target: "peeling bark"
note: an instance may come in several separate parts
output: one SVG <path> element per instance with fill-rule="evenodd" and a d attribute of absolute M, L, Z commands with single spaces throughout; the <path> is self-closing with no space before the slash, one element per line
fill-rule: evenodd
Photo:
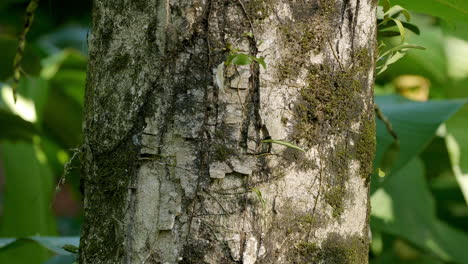
<path fill-rule="evenodd" d="M 148 0 L 128 1 L 94 0 L 92 33 L 89 39 L 89 57 L 84 130 L 83 173 L 85 218 L 80 247 L 80 263 L 330 263 L 368 263 L 368 190 L 375 142 L 372 86 L 374 82 L 376 2 L 372 0 Z M 217 67 L 225 60 L 230 48 L 257 57 L 265 56 L 266 69 L 257 64 L 225 67 L 223 87 L 218 87 L 216 80 Z M 304 148 L 306 153 L 277 144 L 264 143 L 265 138 L 286 141 Z"/>

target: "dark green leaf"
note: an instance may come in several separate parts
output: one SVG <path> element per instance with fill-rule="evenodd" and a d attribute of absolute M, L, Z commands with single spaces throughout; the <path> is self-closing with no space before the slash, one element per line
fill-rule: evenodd
<path fill-rule="evenodd" d="M 424 148 L 432 139 L 435 135 L 437 128 L 444 122 L 461 108 L 465 104 L 466 100 L 447 100 L 423 102 L 416 102 L 397 96 L 377 96 L 376 101 L 383 113 L 387 116 L 400 140 L 400 149 L 398 158 L 395 162 L 390 175 L 382 179 L 385 180 L 388 178 L 421 152 Z M 388 132 L 384 124 L 379 119 L 377 122 L 377 150 L 374 164 L 377 166 L 381 164 L 385 152 L 394 141 L 394 139 Z M 374 181 L 372 187 L 373 192 L 378 187 L 382 180 L 374 176 Z"/>
<path fill-rule="evenodd" d="M 404 7 L 409 10 L 428 14 L 446 19 L 448 21 L 468 21 L 468 1 L 462 0 L 410 0 L 412 1 L 404 0 L 392 0 L 390 3 L 400 5 Z"/>
<path fill-rule="evenodd" d="M 379 168 L 381 170 L 385 173 L 385 175 L 389 174 L 391 170 L 394 166 L 396 162 L 398 159 L 398 155 L 400 151 L 400 146 L 398 141 L 394 141 L 393 143 L 388 146 L 384 153 L 380 163 Z"/>
<path fill-rule="evenodd" d="M 419 29 L 416 25 L 406 22 L 404 22 L 400 21 L 404 28 L 405 28 L 409 30 L 418 35 L 420 34 L 420 30 Z M 381 30 L 396 26 L 396 24 L 394 20 L 390 20 L 384 25 L 379 25 L 379 31 L 381 31 Z M 379 32 L 379 34 L 381 33 L 383 32 Z"/>
<path fill-rule="evenodd" d="M 75 263 L 76 259 L 76 257 L 71 255 L 58 255 L 51 258 L 44 263 L 42 264 L 71 264 Z"/>
<path fill-rule="evenodd" d="M 51 237 L 29 236 L 31 237 L 17 238 L 0 238 L 0 251 L 12 244 L 18 242 L 29 240 L 33 241 L 39 244 L 43 247 L 57 254 L 62 255 L 72 255 L 77 253 L 72 253 L 64 249 L 70 247 L 77 248 L 79 245 L 79 237 Z"/>
<path fill-rule="evenodd" d="M 451 261 L 457 263 L 468 263 L 468 251 L 464 249 L 468 242 L 468 236 L 462 232 L 452 228 L 437 219 L 435 213 L 435 207 L 433 199 L 428 189 L 424 176 L 424 170 L 422 162 L 417 158 L 409 162 L 391 178 L 376 192 L 371 197 L 372 206 L 371 227 L 376 232 L 382 232 L 400 237 L 421 249 L 432 254 L 445 261 Z"/>
<path fill-rule="evenodd" d="M 22 140 L 26 141 L 31 142 L 34 135 L 38 133 L 33 123 L 26 121 L 20 117 L 5 110 L 0 109 L 0 122 L 2 129 L 0 129 L 0 141 L 9 140 Z"/>
<path fill-rule="evenodd" d="M 54 188 L 53 181 L 53 177 L 46 163 L 45 155 L 36 143 L 19 143 L 15 144 L 8 142 L 3 142 L 0 147 L 6 188 L 3 194 L 3 212 L 1 220 L 0 235 L 6 237 L 28 237 L 36 235 L 55 235 L 56 229 L 55 222 L 51 210 L 51 202 L 52 192 Z M 0 255 L 0 263 L 35 263 L 39 260 L 45 261 L 49 256 L 48 251 L 38 249 L 36 245 L 26 244 L 4 251 Z M 24 262 L 26 257 L 31 260 L 28 262 Z"/>
<path fill-rule="evenodd" d="M 399 36 L 400 34 L 400 32 L 398 31 L 393 31 L 388 30 L 384 31 L 379 31 L 378 34 L 379 37 L 390 37 Z"/>

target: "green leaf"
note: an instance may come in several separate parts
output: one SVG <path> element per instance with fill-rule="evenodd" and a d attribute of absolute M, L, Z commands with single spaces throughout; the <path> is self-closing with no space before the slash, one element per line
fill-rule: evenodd
<path fill-rule="evenodd" d="M 388 56 L 383 65 L 378 67 L 379 71 L 377 72 L 377 76 L 378 75 L 382 74 L 386 69 L 387 71 L 388 66 L 394 63 L 395 63 L 402 58 L 407 54 L 403 52 L 395 52 Z"/>
<path fill-rule="evenodd" d="M 384 31 L 379 31 L 378 33 L 378 37 L 392 37 L 399 36 L 400 34 L 400 32 L 398 31 L 386 30 Z"/>
<path fill-rule="evenodd" d="M 390 49 L 386 51 L 381 55 L 379 56 L 378 60 L 380 60 L 386 56 L 394 52 L 402 51 L 406 51 L 408 49 L 417 49 L 424 50 L 425 48 L 421 46 L 417 45 L 404 43 L 404 44 L 399 45 Z"/>
<path fill-rule="evenodd" d="M 237 65 L 250 65 L 252 62 L 251 56 L 246 54 L 240 53 L 239 53 L 235 55 L 235 56 L 232 60 L 232 64 Z"/>
<path fill-rule="evenodd" d="M 35 116 L 35 123 L 40 124 L 43 120 L 43 112 L 46 102 L 48 94 L 49 88 L 49 82 L 44 79 L 40 77 L 25 77 L 20 80 L 17 92 L 19 96 L 33 104 L 33 109 Z M 10 103 L 9 108 L 17 113 L 21 113 L 22 109 L 18 101 L 18 105 L 15 103 Z M 10 98 L 5 98 L 8 100 Z"/>
<path fill-rule="evenodd" d="M 265 199 L 263 197 L 261 192 L 259 188 L 255 187 L 250 191 L 253 191 L 257 196 L 257 197 L 260 201 L 263 207 L 265 207 L 266 203 Z"/>
<path fill-rule="evenodd" d="M 50 235 L 54 235 L 56 232 L 55 220 L 51 211 L 51 198 L 54 187 L 53 182 L 53 176 L 48 167 L 43 153 L 37 143 L 18 143 L 3 142 L 0 147 L 5 180 L 5 191 L 3 194 L 3 213 L 1 219 L 0 236 L 13 237 L 27 237 L 37 235 L 45 236 Z M 49 256 L 48 252 L 31 243 L 27 243 L 10 248 L 7 250 L 0 252 L 0 263 L 37 263 L 37 261 L 45 261 Z M 35 142 L 38 138 L 32 140 Z"/>
<path fill-rule="evenodd" d="M 262 55 L 260 58 L 258 58 L 252 56 L 251 58 L 261 65 L 265 70 L 267 66 L 264 60 L 265 59 Z"/>
<path fill-rule="evenodd" d="M 384 153 L 382 158 L 378 169 L 382 171 L 385 175 L 389 174 L 391 170 L 394 166 L 396 162 L 398 159 L 398 155 L 400 151 L 400 146 L 398 141 L 394 141 L 393 143 L 388 146 Z"/>
<path fill-rule="evenodd" d="M 447 132 L 445 138 L 453 171 L 464 197 L 468 205 L 468 143 L 468 137 L 467 133 L 468 125 L 466 121 L 466 117 L 468 113 L 468 106 L 465 106 L 463 109 L 447 122 Z"/>
<path fill-rule="evenodd" d="M 80 237 L 53 237 L 29 236 L 31 237 L 17 238 L 0 238 L 0 251 L 3 250 L 9 246 L 14 243 L 20 243 L 23 241 L 31 240 L 37 243 L 43 247 L 51 251 L 56 254 L 63 255 L 72 255 L 76 254 L 64 249 L 65 248 L 74 248 L 74 249 L 78 248 Z"/>
<path fill-rule="evenodd" d="M 73 264 L 78 263 L 74 261 L 76 261 L 76 257 L 72 255 L 56 255 L 44 263 L 42 264 Z"/>
<path fill-rule="evenodd" d="M 262 140 L 262 142 L 267 143 L 272 143 L 281 145 L 285 146 L 289 148 L 295 149 L 300 151 L 305 152 L 305 150 L 289 142 L 282 141 L 280 140 L 268 139 L 266 140 Z"/>
<path fill-rule="evenodd" d="M 448 226 L 436 218 L 435 205 L 431 194 L 428 189 L 424 174 L 424 168 L 422 163 L 417 157 L 409 162 L 391 178 L 376 192 L 371 197 L 372 210 L 371 217 L 371 227 L 374 232 L 378 233 L 382 232 L 399 237 L 425 251 L 447 262 L 464 263 L 468 263 L 468 252 L 465 248 L 468 243 L 468 235 L 462 232 Z"/>
<path fill-rule="evenodd" d="M 401 43 L 403 43 L 405 39 L 405 29 L 403 25 L 399 20 L 395 19 L 391 19 L 397 26 L 400 33 L 401 39 Z"/>
<path fill-rule="evenodd" d="M 452 167 L 453 172 L 456 179 L 464 197 L 466 203 L 468 206 L 468 174 L 463 173 L 462 166 L 463 166 L 460 162 L 460 157 L 461 155 L 460 150 L 460 146 L 454 136 L 446 132 L 445 136 L 445 140 L 450 160 Z"/>
<path fill-rule="evenodd" d="M 465 100 L 446 100 L 422 102 L 417 102 L 406 99 L 399 96 L 376 96 L 376 102 L 382 111 L 388 118 L 399 139 L 400 147 L 397 160 L 393 162 L 394 164 L 390 174 L 383 178 L 379 178 L 374 175 L 374 179 L 371 190 L 373 192 L 382 184 L 401 168 L 420 153 L 433 138 L 439 126 L 459 110 L 466 102 Z M 381 164 L 385 153 L 389 146 L 394 143 L 394 139 L 388 132 L 384 124 L 379 120 L 377 120 L 377 149 L 374 164 Z"/>
<path fill-rule="evenodd" d="M 65 248 L 70 248 L 66 246 L 72 246 L 76 248 L 79 246 L 79 237 L 47 237 L 33 236 L 28 238 L 38 243 L 44 247 L 57 254 L 62 255 L 71 255 L 74 254 L 64 249 Z"/>
<path fill-rule="evenodd" d="M 409 30 L 418 35 L 420 34 L 420 30 L 419 30 L 418 26 L 415 25 L 407 22 L 404 22 L 400 21 L 400 22 L 403 26 L 405 28 Z M 379 34 L 383 32 L 385 32 L 381 30 L 396 26 L 396 22 L 392 20 L 390 20 L 384 25 L 380 25 L 378 26 L 379 32 Z"/>
<path fill-rule="evenodd" d="M 391 6 L 390 5 L 390 1 L 388 0 L 382 0 L 381 3 L 383 7 L 383 12 L 385 13 L 389 10 Z"/>
<path fill-rule="evenodd" d="M 392 4 L 395 4 L 403 6 L 409 10 L 428 14 L 446 19 L 448 21 L 463 21 L 468 22 L 468 1 L 462 0 L 410 0 L 412 1 L 404 0 L 391 0 Z"/>
<path fill-rule="evenodd" d="M 243 34 L 244 37 L 248 37 L 253 38 L 254 37 L 253 33 L 249 32 L 247 32 Z"/>
<path fill-rule="evenodd" d="M 391 18 L 396 18 L 400 13 L 404 15 L 407 22 L 409 22 L 411 18 L 411 17 L 408 11 L 404 8 L 398 5 L 393 5 L 389 10 L 384 13 L 384 16 L 393 17 Z"/>
<path fill-rule="evenodd" d="M 55 56 L 62 54 L 61 60 L 50 60 L 55 62 L 49 62 L 49 67 L 55 68 L 49 76 L 50 87 L 47 98 L 47 101 L 43 110 L 44 120 L 44 125 L 48 135 L 55 139 L 64 149 L 75 148 L 80 144 L 82 136 L 81 135 L 82 113 L 83 107 L 84 90 L 86 79 L 86 58 L 81 54 L 75 51 L 67 50 Z"/>
<path fill-rule="evenodd" d="M 237 55 L 237 53 L 230 53 L 227 57 L 225 63 L 226 67 L 227 66 L 231 65 L 233 60 Z"/>
<path fill-rule="evenodd" d="M 417 24 L 421 31 L 420 37 L 410 34 L 406 37 L 406 41 L 413 43 L 420 46 L 423 45 L 427 50 L 421 51 L 416 49 L 409 51 L 405 57 L 401 59 L 386 70 L 385 73 L 380 76 L 378 82 L 390 82 L 400 75 L 408 74 L 420 75 L 431 80 L 431 96 L 434 96 L 446 94 L 447 88 L 451 87 L 451 82 L 447 74 L 447 61 L 446 50 L 444 46 L 446 40 L 440 28 L 433 27 L 420 16 L 414 16 L 413 19 Z"/>
<path fill-rule="evenodd" d="M 6 140 L 21 140 L 31 142 L 34 135 L 37 135 L 38 132 L 35 127 L 34 124 L 29 122 L 14 114 L 0 108 L 0 124 L 2 125 L 2 129 L 0 129 L 0 142 Z"/>

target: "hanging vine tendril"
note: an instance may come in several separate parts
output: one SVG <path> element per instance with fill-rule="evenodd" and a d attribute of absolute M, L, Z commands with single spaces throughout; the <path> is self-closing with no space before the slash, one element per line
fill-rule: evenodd
<path fill-rule="evenodd" d="M 14 58 L 13 65 L 13 98 L 16 103 L 16 92 L 21 75 L 21 63 L 24 53 L 26 42 L 26 36 L 30 29 L 33 21 L 35 11 L 38 6 L 39 0 L 31 0 L 26 9 L 25 20 L 24 24 L 23 29 L 18 38 L 18 47 Z"/>

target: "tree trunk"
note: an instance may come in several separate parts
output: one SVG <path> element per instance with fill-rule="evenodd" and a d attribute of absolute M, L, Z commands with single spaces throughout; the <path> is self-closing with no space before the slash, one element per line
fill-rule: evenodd
<path fill-rule="evenodd" d="M 376 1 L 370 0 L 94 0 L 92 32 L 89 37 L 89 58 L 84 131 L 85 136 L 82 156 L 85 216 L 80 249 L 80 263 L 245 263 L 368 263 L 368 219 L 369 208 L 368 191 L 375 143 L 374 128 L 373 84 L 376 49 Z M 247 55 L 265 60 L 266 68 L 256 62 L 241 61 Z M 229 53 L 242 54 L 232 63 L 223 64 Z M 292 146 L 302 147 L 304 153 Z"/>

